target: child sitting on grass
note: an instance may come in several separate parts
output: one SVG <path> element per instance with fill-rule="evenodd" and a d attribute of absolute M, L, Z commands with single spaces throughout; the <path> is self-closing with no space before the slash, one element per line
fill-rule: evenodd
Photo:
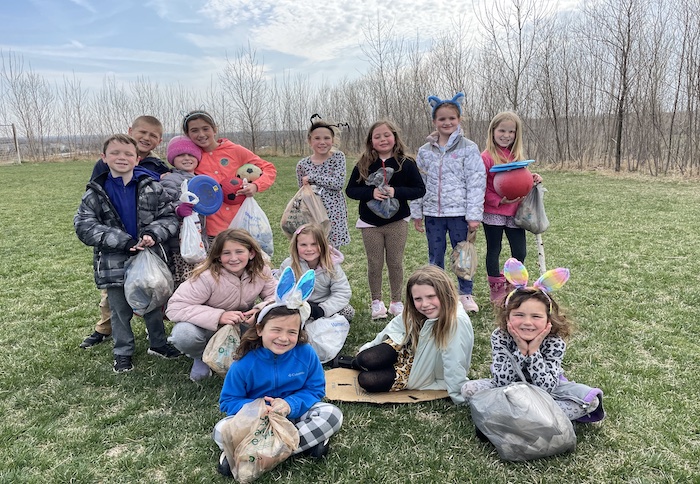
<path fill-rule="evenodd" d="M 94 247 L 94 264 L 96 285 L 101 289 L 106 289 L 111 309 L 111 318 L 114 341 L 114 358 L 113 369 L 116 374 L 133 370 L 132 357 L 135 349 L 134 336 L 131 328 L 132 308 L 126 300 L 124 291 L 125 265 L 128 259 L 139 251 L 165 242 L 177 233 L 177 221 L 171 201 L 160 184 L 151 177 L 148 171 L 137 166 L 137 142 L 128 135 L 116 134 L 105 140 L 102 156 L 110 170 L 90 181 L 73 222 L 78 237 L 83 243 Z M 166 342 L 162 306 L 144 314 L 150 342 L 149 354 L 167 358 L 175 358 L 182 354 Z"/>

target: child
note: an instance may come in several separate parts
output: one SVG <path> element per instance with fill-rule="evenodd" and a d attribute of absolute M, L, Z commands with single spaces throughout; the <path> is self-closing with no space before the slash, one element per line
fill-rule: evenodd
<path fill-rule="evenodd" d="M 225 138 L 217 139 L 217 126 L 210 114 L 204 111 L 198 110 L 187 114 L 183 120 L 182 127 L 185 134 L 203 150 L 202 158 L 197 168 L 196 173 L 210 176 L 222 185 L 225 196 L 225 202 L 221 209 L 214 214 L 207 217 L 207 233 L 210 238 L 227 228 L 236 214 L 244 197 L 254 196 L 256 192 L 264 191 L 272 185 L 276 177 L 276 169 L 274 165 L 262 159 L 255 154 L 243 147 L 235 144 Z M 252 183 L 248 183 L 234 193 L 234 188 L 237 189 L 241 180 L 237 178 L 237 170 L 243 165 L 248 163 L 258 166 L 262 171 L 262 175 Z"/>
<path fill-rule="evenodd" d="M 350 366 L 361 370 L 357 382 L 368 392 L 398 391 L 404 389 L 426 390 L 446 389 L 454 404 L 464 404 L 460 390 L 467 380 L 473 345 L 473 329 L 469 318 L 459 302 L 455 285 L 443 270 L 435 266 L 425 266 L 417 270 L 410 276 L 406 288 L 406 306 L 402 314 L 393 319 L 372 341 L 363 345 Z"/>
<path fill-rule="evenodd" d="M 299 446 L 293 454 L 305 452 L 315 458 L 321 458 L 328 454 L 330 437 L 338 431 L 342 424 L 343 415 L 336 406 L 321 401 L 325 394 L 325 378 L 321 364 L 315 352 L 307 343 L 303 325 L 309 308 L 298 298 L 289 298 L 289 302 L 281 302 L 265 307 L 257 317 L 257 324 L 244 334 L 234 360 L 225 378 L 220 397 L 220 409 L 228 415 L 216 424 L 212 437 L 223 451 L 221 432 L 222 425 L 240 410 L 243 405 L 259 398 L 264 398 L 270 405 L 268 411 L 283 414 L 297 427 L 300 437 Z M 225 454 L 221 454 L 219 472 L 225 475 L 232 475 Z"/>
<path fill-rule="evenodd" d="M 313 270 L 316 276 L 314 290 L 308 300 L 311 308 L 311 319 L 331 316 L 337 313 L 345 317 L 348 321 L 352 321 L 355 311 L 350 302 L 352 291 L 348 280 L 341 266 L 344 256 L 336 249 L 330 246 L 322 228 L 316 224 L 305 224 L 296 230 L 290 241 L 290 256 L 283 261 L 280 267 L 280 273 L 287 267 L 291 267 L 297 278 L 309 270 Z"/>
<path fill-rule="evenodd" d="M 275 280 L 269 267 L 265 263 L 260 247 L 247 231 L 240 229 L 226 229 L 218 234 L 214 239 L 206 260 L 195 268 L 191 276 L 177 288 L 167 304 L 166 316 L 175 323 L 170 340 L 178 349 L 194 360 L 189 379 L 196 382 L 211 376 L 211 370 L 201 358 L 208 341 L 221 325 L 246 323 L 251 320 L 261 307 L 274 300 Z M 255 305 L 256 299 L 263 299 L 262 303 Z"/>
<path fill-rule="evenodd" d="M 345 154 L 341 151 L 333 150 L 333 145 L 336 139 L 336 126 L 320 120 L 312 123 L 307 135 L 308 142 L 313 152 L 311 156 L 304 158 L 297 163 L 296 171 L 299 188 L 303 185 L 315 185 L 328 214 L 331 225 L 329 240 L 332 246 L 336 248 L 349 244 L 350 240 L 347 222 L 347 207 L 345 198 L 342 190 L 345 184 L 346 164 Z"/>
<path fill-rule="evenodd" d="M 369 285 L 372 299 L 371 308 L 371 319 L 383 319 L 387 317 L 387 309 L 382 299 L 382 286 L 383 268 L 385 260 L 388 269 L 391 297 L 389 313 L 395 316 L 402 313 L 401 291 L 403 283 L 403 259 L 407 236 L 407 223 L 410 212 L 408 201 L 420 198 L 425 194 L 426 188 L 414 160 L 406 155 L 406 149 L 394 124 L 386 120 L 381 120 L 371 125 L 366 141 L 365 150 L 353 170 L 346 189 L 347 196 L 359 201 L 359 218 L 356 225 L 361 231 L 367 258 Z M 367 203 L 375 200 L 380 202 L 392 198 L 398 202 L 398 210 L 389 218 L 376 214 Z M 386 188 L 368 184 L 370 180 L 378 177 L 385 181 Z M 393 169 L 393 175 L 388 176 L 388 168 Z"/>
<path fill-rule="evenodd" d="M 175 207 L 176 213 L 181 220 L 193 213 L 193 204 L 180 201 L 182 182 L 195 176 L 195 170 L 202 156 L 202 150 L 186 136 L 176 136 L 171 139 L 167 148 L 167 160 L 174 167 L 171 174 L 161 180 L 163 187 L 170 197 Z M 174 268 L 173 275 L 175 286 L 179 286 L 186 279 L 188 274 L 194 269 L 195 265 L 187 262 L 181 257 L 179 247 L 179 239 L 176 237 L 171 239 L 170 244 Z M 199 216 L 202 232 L 202 241 L 207 247 L 205 217 Z"/>
<path fill-rule="evenodd" d="M 505 278 L 515 286 L 515 290 L 508 295 L 497 322 L 498 326 L 491 335 L 493 362 L 491 368 L 492 378 L 467 381 L 460 390 L 467 401 L 477 392 L 486 389 L 504 386 L 517 380 L 517 374 L 513 369 L 511 358 L 518 363 L 529 382 L 547 391 L 570 419 L 585 422 L 594 422 L 604 419 L 601 390 L 566 380 L 561 365 L 566 349 L 565 340 L 572 331 L 571 325 L 549 292 L 562 287 L 569 277 L 569 270 L 561 268 L 547 271 L 531 287 L 527 286 L 528 274 L 521 262 L 511 257 L 504 266 Z"/>
<path fill-rule="evenodd" d="M 494 174 L 489 171 L 495 164 L 502 164 L 524 159 L 522 137 L 522 124 L 520 119 L 514 112 L 503 112 L 496 115 L 489 125 L 486 149 L 481 153 L 487 177 L 484 206 L 483 227 L 486 240 L 486 266 L 490 292 L 490 302 L 502 307 L 507 290 L 506 278 L 501 274 L 499 261 L 504 231 L 511 250 L 511 256 L 524 263 L 526 255 L 526 237 L 525 230 L 517 226 L 514 221 L 514 216 L 523 197 L 512 200 L 497 194 L 494 187 Z M 534 184 L 542 182 L 542 177 L 535 173 L 533 179 Z"/>
<path fill-rule="evenodd" d="M 437 133 L 428 137 L 428 142 L 420 148 L 417 157 L 417 164 L 428 192 L 424 197 L 411 203 L 411 216 L 416 230 L 426 233 L 428 243 L 429 263 L 444 268 L 446 241 L 448 232 L 452 247 L 467 239 L 468 232 L 476 230 L 482 220 L 486 173 L 476 144 L 463 136 L 461 128 L 463 93 L 458 93 L 451 99 L 441 100 L 433 95 L 427 99 L 432 107 L 432 117 Z M 473 281 L 458 277 L 459 299 L 465 310 L 477 312 L 478 306 L 472 297 Z M 425 230 L 422 226 L 425 218 Z"/>
<path fill-rule="evenodd" d="M 158 182 L 161 175 L 169 172 L 169 168 L 158 158 L 151 155 L 152 151 L 159 145 L 162 139 L 163 128 L 161 122 L 153 116 L 139 116 L 133 122 L 127 133 L 137 141 L 138 166 L 149 171 L 152 178 Z M 101 317 L 95 326 L 95 331 L 81 343 L 80 347 L 86 349 L 98 344 L 110 338 L 112 332 L 110 314 L 111 313 L 106 291 L 101 291 L 100 309 Z M 97 178 L 101 174 L 109 172 L 109 168 L 102 158 L 95 163 L 90 180 Z"/>
<path fill-rule="evenodd" d="M 125 262 L 140 250 L 164 243 L 177 232 L 177 220 L 170 200 L 160 184 L 151 178 L 148 171 L 137 166 L 137 141 L 127 135 L 117 134 L 105 140 L 103 158 L 110 170 L 89 182 L 74 221 L 76 232 L 81 242 L 94 247 L 95 278 L 98 288 L 106 289 L 111 308 L 111 318 L 114 341 L 114 359 L 113 370 L 117 373 L 133 370 L 132 357 L 135 346 L 130 322 L 134 312 L 124 297 Z M 169 358 L 179 357 L 181 353 L 166 342 L 162 308 L 158 308 L 144 315 L 150 342 L 148 354 Z"/>

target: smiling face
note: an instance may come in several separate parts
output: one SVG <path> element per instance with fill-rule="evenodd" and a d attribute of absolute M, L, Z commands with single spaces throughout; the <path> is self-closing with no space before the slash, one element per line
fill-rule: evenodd
<path fill-rule="evenodd" d="M 194 156 L 188 153 L 184 153 L 177 156 L 173 159 L 173 165 L 176 169 L 184 171 L 193 174 L 199 162 Z"/>
<path fill-rule="evenodd" d="M 452 133 L 458 129 L 461 118 L 457 107 L 451 104 L 444 104 L 437 109 L 433 119 L 433 123 L 438 133 L 441 140 L 447 141 Z"/>
<path fill-rule="evenodd" d="M 321 252 L 319 244 L 316 241 L 312 234 L 302 234 L 297 235 L 297 249 L 299 258 L 305 261 L 311 269 L 315 269 L 317 266 L 320 258 Z"/>
<path fill-rule="evenodd" d="M 205 120 L 200 118 L 191 120 L 187 124 L 187 134 L 191 140 L 203 150 L 209 152 L 213 151 L 218 145 L 217 136 L 217 130 Z"/>
<path fill-rule="evenodd" d="M 333 134 L 330 128 L 320 127 L 314 130 L 309 134 L 308 141 L 311 148 L 314 154 L 319 157 L 326 158 L 328 157 L 333 145 Z"/>
<path fill-rule="evenodd" d="M 281 355 L 289 351 L 297 345 L 301 326 L 301 319 L 299 314 L 292 314 L 284 316 L 277 316 L 266 321 L 262 329 L 257 329 L 257 334 L 262 340 L 262 345 L 276 355 Z"/>
<path fill-rule="evenodd" d="M 534 298 L 529 298 L 522 303 L 519 307 L 512 309 L 508 315 L 507 321 L 518 333 L 521 338 L 528 342 L 533 340 L 544 329 L 548 322 L 547 309 L 546 305 L 542 302 Z"/>
<path fill-rule="evenodd" d="M 233 241 L 226 241 L 223 247 L 221 254 L 219 258 L 221 262 L 222 267 L 229 272 L 239 277 L 244 273 L 249 261 L 255 257 L 254 251 L 248 250 L 245 246 Z"/>
<path fill-rule="evenodd" d="M 393 133 L 386 124 L 381 124 L 372 131 L 372 146 L 381 159 L 386 159 L 392 156 L 393 151 L 395 144 L 395 137 Z"/>
<path fill-rule="evenodd" d="M 162 128 L 158 126 L 145 122 L 138 122 L 128 129 L 128 134 L 132 136 L 137 141 L 138 149 L 138 155 L 142 158 L 146 156 L 162 142 Z"/>
<path fill-rule="evenodd" d="M 417 311 L 429 319 L 438 318 L 441 307 L 441 303 L 434 287 L 429 285 L 416 284 L 411 287 L 411 294 L 414 305 Z"/>
<path fill-rule="evenodd" d="M 131 179 L 133 175 L 133 171 L 138 162 L 137 151 L 136 147 L 130 143 L 126 143 L 116 140 L 112 140 L 107 146 L 102 156 L 103 160 L 108 166 L 113 178 L 122 177 L 124 184 L 128 183 Z"/>
<path fill-rule="evenodd" d="M 516 122 L 509 120 L 505 120 L 498 124 L 494 130 L 494 143 L 498 146 L 502 148 L 508 148 L 512 145 L 516 138 Z"/>

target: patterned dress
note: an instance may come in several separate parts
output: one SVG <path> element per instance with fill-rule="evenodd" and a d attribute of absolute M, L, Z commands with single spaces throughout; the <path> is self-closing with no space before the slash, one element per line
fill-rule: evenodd
<path fill-rule="evenodd" d="M 297 163 L 296 171 L 299 187 L 301 187 L 303 177 L 308 175 L 309 183 L 316 186 L 329 217 L 331 225 L 331 230 L 329 236 L 329 243 L 336 248 L 349 244 L 350 239 L 347 221 L 347 206 L 343 190 L 345 185 L 346 161 L 344 153 L 340 151 L 336 151 L 320 165 L 312 162 L 310 157 L 303 158 Z"/>

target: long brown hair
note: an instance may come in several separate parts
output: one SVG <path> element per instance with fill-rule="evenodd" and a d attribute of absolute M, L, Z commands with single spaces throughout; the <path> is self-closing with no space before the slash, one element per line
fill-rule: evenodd
<path fill-rule="evenodd" d="M 372 140 L 374 130 L 382 125 L 386 125 L 395 137 L 395 144 L 392 152 L 392 156 L 397 162 L 399 166 L 399 171 L 401 170 L 403 163 L 408 156 L 406 153 L 407 149 L 400 137 L 400 133 L 396 125 L 391 121 L 384 119 L 376 122 L 371 126 L 365 141 L 365 150 L 356 164 L 360 175 L 358 182 L 362 182 L 368 178 L 369 174 L 369 167 L 378 157 L 378 153 L 374 150 Z"/>
<path fill-rule="evenodd" d="M 491 156 L 495 164 L 502 164 L 525 159 L 522 138 L 522 122 L 519 116 L 515 113 L 511 111 L 506 111 L 497 114 L 491 121 L 488 128 L 488 135 L 487 139 L 486 150 Z M 507 158 L 500 147 L 495 143 L 494 138 L 495 129 L 504 121 L 511 121 L 515 124 L 516 128 L 515 138 L 512 144 L 508 148 L 511 154 L 512 160 Z"/>
<path fill-rule="evenodd" d="M 249 261 L 245 269 L 250 275 L 253 282 L 256 277 L 267 277 L 262 273 L 265 266 L 265 261 L 262 255 L 262 251 L 258 243 L 246 230 L 240 229 L 228 229 L 221 232 L 215 237 L 207 256 L 206 260 L 196 267 L 192 272 L 191 278 L 194 280 L 205 271 L 210 270 L 214 278 L 217 282 L 223 269 L 220 258 L 223 249 L 226 242 L 234 242 L 241 245 L 254 254 L 253 258 Z"/>
<path fill-rule="evenodd" d="M 432 335 L 439 349 L 445 349 L 457 325 L 457 315 L 458 293 L 455 285 L 445 272 L 437 266 L 430 265 L 421 267 L 411 274 L 407 283 L 405 297 L 406 302 L 403 313 L 403 320 L 406 334 L 403 344 L 408 345 L 415 351 L 417 347 L 420 332 L 426 320 L 426 316 L 419 312 L 413 301 L 412 288 L 416 285 L 425 285 L 433 287 L 440 302 L 440 308 L 437 320 L 433 326 Z"/>
<path fill-rule="evenodd" d="M 322 227 L 317 224 L 307 224 L 296 230 L 290 241 L 290 249 L 291 267 L 297 280 L 305 273 L 302 269 L 297 247 L 297 240 L 300 235 L 311 235 L 315 242 L 318 244 L 320 253 L 319 262 L 319 266 L 327 271 L 332 279 L 335 275 L 335 268 L 331 256 L 331 252 L 326 235 Z"/>
<path fill-rule="evenodd" d="M 273 308 L 263 317 L 261 321 L 251 327 L 242 335 L 241 340 L 233 359 L 238 360 L 242 358 L 249 352 L 263 346 L 262 341 L 262 337 L 258 335 L 258 331 L 261 331 L 268 322 L 275 318 L 293 315 L 299 315 L 299 320 L 300 328 L 297 345 L 308 342 L 307 334 L 301 325 L 301 317 L 298 309 L 290 309 L 285 306 L 281 306 Z"/>
<path fill-rule="evenodd" d="M 546 309 L 548 320 L 552 326 L 549 334 L 561 337 L 563 339 L 567 339 L 572 333 L 574 329 L 573 324 L 562 311 L 557 303 L 549 294 L 545 294 L 542 290 L 530 287 L 516 289 L 509 297 L 507 305 L 500 310 L 496 321 L 497 325 L 503 332 L 507 333 L 507 321 L 510 313 L 518 308 L 526 301 L 530 299 L 534 299 L 543 303 Z"/>

